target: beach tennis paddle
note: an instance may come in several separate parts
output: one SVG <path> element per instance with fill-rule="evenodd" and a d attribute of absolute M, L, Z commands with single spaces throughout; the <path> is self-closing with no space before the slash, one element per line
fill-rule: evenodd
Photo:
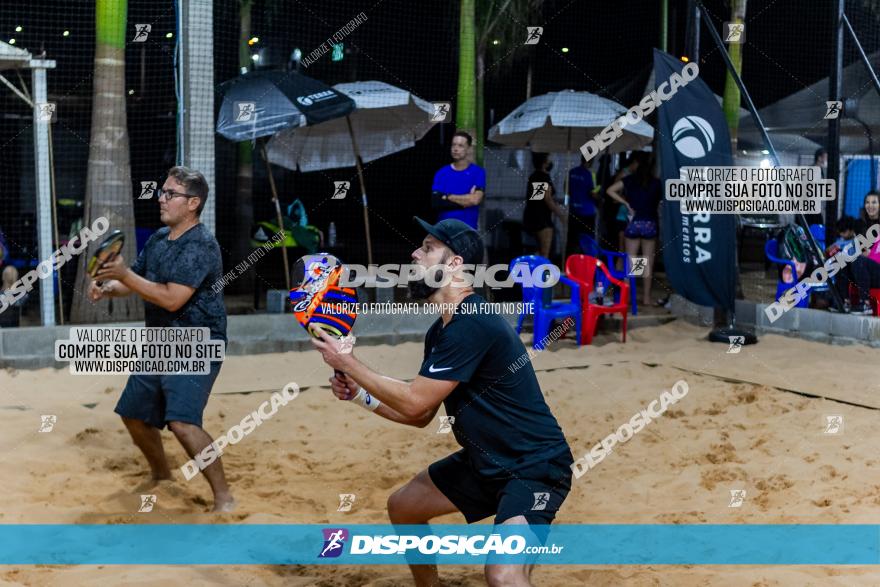
<path fill-rule="evenodd" d="M 90 259 L 87 266 L 87 273 L 94 279 L 97 274 L 104 265 L 114 259 L 120 254 L 125 242 L 125 238 L 124 233 L 120 230 L 115 230 L 104 239 Z M 101 287 L 103 283 L 102 281 L 96 281 L 97 286 Z"/>
<path fill-rule="evenodd" d="M 298 285 L 289 292 L 293 313 L 298 323 L 312 335 L 311 327 L 314 326 L 333 336 L 340 338 L 349 335 L 357 317 L 356 309 L 357 293 L 354 288 L 340 287 L 339 282 L 344 270 L 342 263 L 335 257 L 326 253 L 318 253 L 300 258 L 293 267 L 293 279 Z M 336 375 L 341 377 L 342 373 L 337 370 Z"/>

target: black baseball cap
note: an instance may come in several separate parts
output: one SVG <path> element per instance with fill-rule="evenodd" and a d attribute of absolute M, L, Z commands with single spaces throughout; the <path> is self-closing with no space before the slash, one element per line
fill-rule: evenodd
<path fill-rule="evenodd" d="M 433 225 L 419 218 L 414 216 L 414 221 L 426 232 L 446 245 L 457 255 L 461 256 L 466 264 L 471 264 L 475 265 L 482 262 L 484 250 L 483 240 L 477 231 L 463 221 L 456 219 L 444 219 Z"/>

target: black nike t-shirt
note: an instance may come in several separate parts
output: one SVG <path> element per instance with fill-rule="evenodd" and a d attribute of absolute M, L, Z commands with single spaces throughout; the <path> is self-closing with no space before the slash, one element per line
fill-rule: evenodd
<path fill-rule="evenodd" d="M 145 300 L 145 326 L 150 327 L 210 327 L 211 339 L 227 340 L 226 333 L 227 320 L 222 291 L 216 294 L 211 287 L 222 277 L 222 259 L 219 245 L 211 232 L 200 222 L 173 241 L 168 239 L 170 228 L 162 227 L 150 237 L 132 267 L 133 271 L 148 280 L 158 283 L 176 283 L 191 287 L 196 290 L 187 302 L 175 312 L 168 311 Z"/>
<path fill-rule="evenodd" d="M 482 296 L 473 293 L 462 301 L 450 322 L 444 327 L 442 319 L 436 321 L 426 335 L 424 356 L 419 375 L 434 379 L 460 382 L 444 401 L 447 416 L 455 417 L 451 429 L 477 473 L 489 478 L 510 477 L 541 462 L 556 458 L 573 462 L 568 444 L 556 420 L 545 401 L 533 369 L 524 346 L 514 329 L 498 314 L 490 312 Z"/>

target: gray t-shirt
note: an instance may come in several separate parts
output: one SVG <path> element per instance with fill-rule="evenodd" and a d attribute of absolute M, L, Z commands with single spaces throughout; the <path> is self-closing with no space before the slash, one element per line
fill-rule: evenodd
<path fill-rule="evenodd" d="M 222 292 L 215 293 L 211 287 L 222 277 L 222 259 L 219 246 L 215 238 L 203 224 L 198 223 L 175 240 L 168 240 L 170 229 L 166 227 L 161 228 L 150 237 L 132 267 L 133 271 L 148 280 L 159 283 L 175 283 L 191 287 L 196 290 L 187 302 L 175 312 L 171 312 L 145 300 L 145 326 L 150 327 L 210 327 L 211 338 L 226 341 L 226 313 Z"/>

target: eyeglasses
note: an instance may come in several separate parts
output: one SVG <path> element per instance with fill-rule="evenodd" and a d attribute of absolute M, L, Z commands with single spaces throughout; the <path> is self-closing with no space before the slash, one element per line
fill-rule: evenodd
<path fill-rule="evenodd" d="M 168 201 L 176 197 L 199 197 L 199 196 L 192 194 L 178 192 L 172 191 L 168 191 L 161 189 L 156 189 L 155 192 L 158 201 L 164 196 L 167 202 Z"/>

